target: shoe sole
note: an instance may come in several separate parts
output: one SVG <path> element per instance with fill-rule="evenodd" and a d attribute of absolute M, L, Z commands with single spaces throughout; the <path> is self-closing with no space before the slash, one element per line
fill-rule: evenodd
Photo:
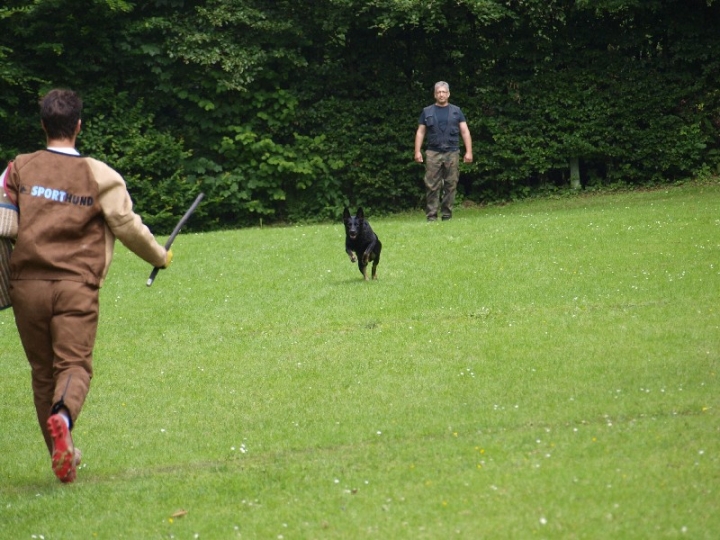
<path fill-rule="evenodd" d="M 52 466 L 53 472 L 60 481 L 64 483 L 69 483 L 74 481 L 76 477 L 76 469 L 75 450 L 69 432 L 68 428 L 63 418 L 56 414 L 51 416 L 48 420 L 47 425 L 48 429 L 53 441 Z"/>

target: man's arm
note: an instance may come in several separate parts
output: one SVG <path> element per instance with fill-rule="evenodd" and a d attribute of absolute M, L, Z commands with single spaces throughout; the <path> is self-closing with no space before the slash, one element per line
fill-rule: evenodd
<path fill-rule="evenodd" d="M 461 134 L 465 148 L 465 153 L 463 161 L 466 163 L 470 163 L 473 162 L 472 139 L 469 129 L 466 122 L 461 122 L 459 126 Z"/>
<path fill-rule="evenodd" d="M 421 150 L 426 131 L 426 126 L 423 124 L 419 124 L 416 133 L 415 137 L 414 154 L 414 158 L 416 162 L 421 163 L 423 162 L 423 158 Z"/>
<path fill-rule="evenodd" d="M 87 157 L 85 159 L 98 185 L 99 193 L 99 201 L 107 225 L 115 237 L 132 252 L 153 266 L 162 267 L 168 263 L 168 253 L 164 246 L 159 244 L 149 229 L 142 221 L 141 217 L 133 211 L 133 205 L 124 180 L 120 174 L 103 162 Z M 112 259 L 112 242 L 108 244 L 108 262 Z"/>

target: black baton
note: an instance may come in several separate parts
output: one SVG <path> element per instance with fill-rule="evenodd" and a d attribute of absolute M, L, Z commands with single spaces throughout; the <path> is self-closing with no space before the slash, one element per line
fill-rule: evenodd
<path fill-rule="evenodd" d="M 204 193 L 200 193 L 192 204 L 179 221 L 165 244 L 165 249 L 169 250 L 174 240 L 184 225 L 200 203 L 204 196 Z M 147 286 L 150 287 L 161 268 L 159 267 L 154 267 L 147 281 Z"/>

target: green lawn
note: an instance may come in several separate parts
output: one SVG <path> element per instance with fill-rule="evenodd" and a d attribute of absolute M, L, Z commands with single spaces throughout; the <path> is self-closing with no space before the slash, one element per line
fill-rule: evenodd
<path fill-rule="evenodd" d="M 35 419 L 27 366 L 9 309 L 0 313 L 0 361 L 3 367 L 0 448 L 0 538 L 352 539 L 541 538 L 644 539 L 670 538 L 711 539 L 720 538 L 720 305 L 720 184 L 698 183 L 660 190 L 528 201 L 490 208 L 458 208 L 452 221 L 427 224 L 421 212 L 369 220 L 384 244 L 377 282 L 366 282 L 345 254 L 342 223 L 179 235 L 174 247 L 175 263 L 146 288 L 150 268 L 120 245 L 101 299 L 101 319 L 92 389 L 73 435 L 85 458 L 76 483 L 63 486 L 55 479 Z"/>

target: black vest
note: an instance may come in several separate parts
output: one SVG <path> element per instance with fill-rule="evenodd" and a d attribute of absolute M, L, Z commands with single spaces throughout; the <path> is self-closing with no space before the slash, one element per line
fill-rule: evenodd
<path fill-rule="evenodd" d="M 448 104 L 448 121 L 445 130 L 441 130 L 438 123 L 434 104 L 424 108 L 425 124 L 427 129 L 426 133 L 427 137 L 427 149 L 439 152 L 459 151 L 459 137 L 460 131 L 459 127 L 461 115 L 461 109 L 453 104 Z"/>

